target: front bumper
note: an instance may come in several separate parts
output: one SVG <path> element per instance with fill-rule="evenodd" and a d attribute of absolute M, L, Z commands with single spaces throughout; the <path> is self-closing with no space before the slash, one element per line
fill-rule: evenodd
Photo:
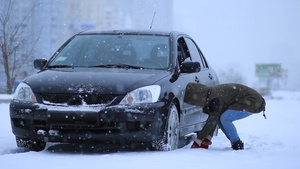
<path fill-rule="evenodd" d="M 87 142 L 85 141 L 96 142 L 106 141 L 115 142 L 149 142 L 162 139 L 164 128 L 168 110 L 163 102 L 144 105 L 142 106 L 88 106 L 58 106 L 39 104 L 22 103 L 14 101 L 12 101 L 10 105 L 10 113 L 12 129 L 13 133 L 20 138 L 26 139 L 41 140 L 48 142 Z"/>

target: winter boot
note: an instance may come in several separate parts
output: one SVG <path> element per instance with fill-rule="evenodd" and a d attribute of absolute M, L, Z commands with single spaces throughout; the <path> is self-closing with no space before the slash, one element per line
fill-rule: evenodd
<path fill-rule="evenodd" d="M 240 140 L 237 141 L 233 143 L 232 144 L 232 149 L 237 150 L 243 150 L 244 148 L 244 143 Z"/>

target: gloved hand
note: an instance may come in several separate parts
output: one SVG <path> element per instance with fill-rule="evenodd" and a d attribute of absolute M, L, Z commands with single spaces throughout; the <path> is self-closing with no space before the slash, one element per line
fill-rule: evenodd
<path fill-rule="evenodd" d="M 210 140 L 207 138 L 206 138 L 202 141 L 201 145 L 207 145 L 207 146 L 212 144 L 211 140 Z"/>
<path fill-rule="evenodd" d="M 219 99 L 217 98 L 213 98 L 215 99 L 210 100 L 207 104 L 203 109 L 203 112 L 207 114 L 213 113 L 218 111 L 219 109 Z"/>
<path fill-rule="evenodd" d="M 209 145 L 213 144 L 212 143 L 209 138 L 205 138 L 202 142 L 200 139 L 196 138 L 192 146 L 190 147 L 193 148 L 203 148 L 208 149 Z"/>
<path fill-rule="evenodd" d="M 217 112 L 219 108 L 219 99 L 217 98 L 215 98 L 211 100 L 209 104 L 209 108 L 210 112 Z"/>

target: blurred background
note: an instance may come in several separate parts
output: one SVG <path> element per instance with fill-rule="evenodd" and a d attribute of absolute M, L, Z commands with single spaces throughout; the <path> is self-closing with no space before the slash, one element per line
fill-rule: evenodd
<path fill-rule="evenodd" d="M 210 64 L 215 69 L 221 83 L 234 82 L 241 83 L 260 90 L 266 94 L 271 90 L 299 90 L 300 82 L 300 65 L 300 8 L 300 1 L 296 0 L 216 0 L 212 1 L 198 0 L 80 0 L 0 0 L 0 93 L 12 93 L 15 86 L 22 80 L 34 72 L 32 61 L 37 58 L 50 58 L 57 49 L 71 36 L 83 30 L 94 29 L 145 29 L 166 30 L 174 30 L 187 33 L 194 39 Z"/>

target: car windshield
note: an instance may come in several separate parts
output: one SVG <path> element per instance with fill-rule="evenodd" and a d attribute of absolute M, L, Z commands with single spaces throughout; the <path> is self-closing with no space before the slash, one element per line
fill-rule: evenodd
<path fill-rule="evenodd" d="M 165 69 L 169 67 L 170 57 L 170 48 L 168 36 L 148 35 L 106 35 L 98 35 L 92 34 L 90 35 L 78 35 L 67 44 L 55 57 L 48 66 L 48 68 L 58 68 L 81 67 L 102 67 L 107 68 L 115 67 L 119 68 L 136 69 L 150 68 L 151 69 Z"/>

